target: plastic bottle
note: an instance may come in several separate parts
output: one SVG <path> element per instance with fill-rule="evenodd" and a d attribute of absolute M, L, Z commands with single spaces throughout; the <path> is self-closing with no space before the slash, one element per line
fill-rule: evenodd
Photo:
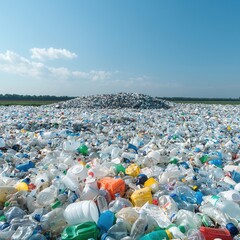
<path fill-rule="evenodd" d="M 139 216 L 137 220 L 134 223 L 132 227 L 130 235 L 133 239 L 134 240 L 138 240 L 143 234 L 144 236 L 145 231 L 147 230 L 148 224 L 148 220 L 147 216 L 145 212 L 141 211 Z"/>
<path fill-rule="evenodd" d="M 219 193 L 218 196 L 222 197 L 227 200 L 235 202 L 239 204 L 240 202 L 240 193 L 238 191 L 234 190 L 227 190 L 229 191 L 224 191 Z"/>
<path fill-rule="evenodd" d="M 227 227 L 229 223 L 231 227 L 230 231 L 236 232 L 236 227 L 238 224 L 238 222 L 234 219 L 230 218 L 227 214 L 224 213 L 219 209 L 209 204 L 205 204 L 207 205 L 200 206 L 199 211 L 207 215 L 223 228 L 227 228 Z"/>
<path fill-rule="evenodd" d="M 173 220 L 178 226 L 180 230 L 184 233 L 186 233 L 191 229 L 198 229 L 201 225 L 201 219 L 199 216 L 192 212 L 185 210 L 179 210 L 177 214 L 175 216 Z"/>
<path fill-rule="evenodd" d="M 133 207 L 132 203 L 127 199 L 120 197 L 120 195 L 119 194 L 115 194 L 115 200 L 111 201 L 109 204 L 109 210 L 115 213 L 119 212 L 122 208 L 131 207 Z"/>
<path fill-rule="evenodd" d="M 100 214 L 97 224 L 97 225 L 100 230 L 101 234 L 105 233 L 112 227 L 115 222 L 115 216 L 113 212 L 107 210 L 107 211 L 104 212 Z"/>
<path fill-rule="evenodd" d="M 161 196 L 158 200 L 158 204 L 163 210 L 168 217 L 170 220 L 174 214 L 175 215 L 178 212 L 178 208 L 176 203 L 171 197 L 167 195 L 165 195 Z"/>
<path fill-rule="evenodd" d="M 182 209 L 187 210 L 193 212 L 195 211 L 196 207 L 195 205 L 185 201 L 180 198 L 177 194 L 173 193 L 171 194 L 170 195 L 170 196 L 175 202 L 179 210 Z"/>
<path fill-rule="evenodd" d="M 204 200 L 210 203 L 214 206 L 218 208 L 223 212 L 227 214 L 231 217 L 237 220 L 238 221 L 240 221 L 240 206 L 236 203 L 232 201 L 226 200 L 220 197 L 216 196 L 208 196 L 204 197 Z"/>
<path fill-rule="evenodd" d="M 34 229 L 32 226 L 19 226 L 15 232 L 12 236 L 11 239 L 14 240 L 20 240 L 18 239 L 24 240 L 28 240 L 33 233 Z"/>
<path fill-rule="evenodd" d="M 7 220 L 7 222 L 9 222 L 10 224 L 11 220 L 12 220 L 17 217 L 22 218 L 23 218 L 24 215 L 26 215 L 26 211 L 25 213 L 21 208 L 17 207 L 10 207 L 4 214 Z"/>
<path fill-rule="evenodd" d="M 184 201 L 186 201 L 192 204 L 195 204 L 197 202 L 196 195 L 196 194 L 192 189 L 185 185 L 179 185 L 181 186 L 177 186 L 175 190 L 176 194 Z"/>
<path fill-rule="evenodd" d="M 47 231 L 51 231 L 51 233 L 55 236 L 61 233 L 66 226 L 67 225 L 67 221 L 66 223 L 63 213 L 64 215 L 64 209 L 60 208 L 56 208 L 44 215 L 40 218 L 40 223 L 43 230 Z"/>
<path fill-rule="evenodd" d="M 125 207 L 127 208 L 123 208 L 115 214 L 117 218 L 119 218 L 123 219 L 127 226 L 129 233 L 131 230 L 132 226 L 137 219 L 138 219 L 139 215 L 139 214 L 134 208 L 130 207 Z"/>
<path fill-rule="evenodd" d="M 73 177 L 68 176 L 70 175 L 61 175 L 60 177 L 63 184 L 70 190 L 76 193 L 78 197 L 80 197 L 82 192 L 82 188 L 81 184 Z"/>
<path fill-rule="evenodd" d="M 47 206 L 54 202 L 55 199 L 57 195 L 57 188 L 56 190 L 55 186 L 51 185 L 50 187 L 46 188 L 40 192 L 38 193 L 37 198 L 37 203 L 42 206 Z"/>
<path fill-rule="evenodd" d="M 171 226 L 166 229 L 171 233 L 171 234 L 174 239 L 187 239 L 186 235 L 182 233 L 178 227 L 174 225 L 173 226 L 169 225 Z"/>
<path fill-rule="evenodd" d="M 86 181 L 85 182 L 85 186 L 82 192 L 81 199 L 84 200 L 92 200 L 96 198 L 99 194 L 99 190 L 96 179 L 91 177 L 87 177 Z"/>
<path fill-rule="evenodd" d="M 108 204 L 105 197 L 101 195 L 98 195 L 96 199 L 98 208 L 100 213 L 102 213 L 108 210 Z"/>
<path fill-rule="evenodd" d="M 37 234 L 33 234 L 29 239 L 30 240 L 46 240 L 46 237 L 43 235 L 39 233 L 35 233 Z"/>
<path fill-rule="evenodd" d="M 109 236 L 116 240 L 121 240 L 128 235 L 128 233 L 126 225 L 121 219 L 118 219 L 116 223 L 117 224 L 115 224 L 109 229 L 107 233 L 108 235 Z"/>

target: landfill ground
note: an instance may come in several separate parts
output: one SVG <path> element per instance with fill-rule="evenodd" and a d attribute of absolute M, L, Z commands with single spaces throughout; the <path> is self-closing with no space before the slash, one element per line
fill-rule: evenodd
<path fill-rule="evenodd" d="M 116 109 L 106 106 L 111 102 L 106 94 L 101 102 L 95 100 L 96 107 L 83 108 L 85 104 L 92 104 L 92 98 L 86 99 L 84 104 L 78 100 L 37 107 L 29 106 L 0 106 L 0 239 L 95 239 L 128 240 L 143 239 L 154 239 L 151 234 L 159 234 L 157 239 L 192 239 L 199 240 L 220 238 L 221 239 L 239 239 L 240 222 L 240 106 L 195 104 L 173 104 L 166 101 L 158 102 L 146 95 L 125 95 L 136 103 L 134 108 L 125 108 L 118 96 L 114 96 Z M 111 188 L 105 183 L 118 180 L 121 185 Z M 104 226 L 106 214 L 114 217 L 112 222 Z M 158 108 L 152 109 L 152 100 Z M 123 205 L 119 204 L 122 198 L 126 200 Z M 91 227 L 83 225 L 90 221 Z"/>

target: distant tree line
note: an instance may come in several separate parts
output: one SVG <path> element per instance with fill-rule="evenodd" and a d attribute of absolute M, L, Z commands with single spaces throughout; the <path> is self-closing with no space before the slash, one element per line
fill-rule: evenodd
<path fill-rule="evenodd" d="M 238 98 L 201 98 L 185 97 L 162 97 L 160 98 L 159 96 L 159 99 L 162 99 L 170 101 L 240 101 L 240 97 Z"/>
<path fill-rule="evenodd" d="M 69 100 L 75 98 L 75 97 L 62 96 L 58 96 L 42 95 L 37 96 L 35 95 L 27 95 L 9 94 L 0 94 L 0 100 L 5 101 L 3 100 L 14 101 L 64 101 Z"/>

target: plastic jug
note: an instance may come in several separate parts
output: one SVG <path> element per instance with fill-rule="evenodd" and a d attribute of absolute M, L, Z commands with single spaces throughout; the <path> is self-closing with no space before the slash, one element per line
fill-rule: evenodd
<path fill-rule="evenodd" d="M 80 240 L 96 239 L 96 240 L 98 239 L 99 231 L 95 222 L 85 222 L 77 225 L 69 226 L 66 228 L 64 230 L 61 235 L 61 239 L 64 240 L 77 240 L 82 239 Z"/>
<path fill-rule="evenodd" d="M 146 202 L 151 203 L 152 203 L 152 196 L 151 189 L 150 187 L 147 187 L 137 190 L 134 191 L 130 198 L 132 202 L 135 207 L 142 207 Z"/>
<path fill-rule="evenodd" d="M 119 178 L 114 178 L 107 177 L 100 179 L 98 182 L 99 189 L 103 188 L 107 190 L 109 193 L 112 199 L 115 199 L 115 194 L 120 194 L 120 196 L 123 196 L 125 192 L 125 183 L 123 179 Z"/>
<path fill-rule="evenodd" d="M 64 216 L 69 225 L 72 225 L 82 223 L 87 221 L 96 222 L 98 221 L 99 215 L 97 207 L 94 201 L 79 201 L 81 202 L 76 202 L 68 205 L 65 210 L 64 212 Z"/>
<path fill-rule="evenodd" d="M 133 177 L 137 177 L 140 173 L 140 167 L 136 164 L 132 164 L 126 168 L 125 171 L 126 174 L 131 176 Z"/>

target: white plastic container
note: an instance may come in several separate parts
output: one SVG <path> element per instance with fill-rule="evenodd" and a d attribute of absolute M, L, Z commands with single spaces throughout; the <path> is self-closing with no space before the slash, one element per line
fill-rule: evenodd
<path fill-rule="evenodd" d="M 227 200 L 234 201 L 234 202 L 239 203 L 240 201 L 240 193 L 238 191 L 234 190 L 227 190 L 229 191 L 224 191 L 219 193 L 218 195 L 223 197 Z"/>
<path fill-rule="evenodd" d="M 61 177 L 63 184 L 72 191 L 73 191 L 77 192 L 75 193 L 79 195 L 82 189 L 81 190 L 81 186 L 79 182 L 73 177 L 69 177 L 69 175 L 65 175 Z"/>
<path fill-rule="evenodd" d="M 69 225 L 72 225 L 81 223 L 89 221 L 93 221 L 97 223 L 99 216 L 98 210 L 96 205 L 93 201 L 89 200 L 91 201 L 82 201 L 73 203 L 67 206 L 67 207 L 64 212 L 64 216 Z"/>
<path fill-rule="evenodd" d="M 78 165 L 73 165 L 72 167 L 68 169 L 67 174 L 67 176 L 71 176 L 69 177 L 74 178 L 78 180 L 78 181 L 82 181 L 82 180 L 86 179 L 87 176 L 87 174 L 88 176 L 86 167 L 80 164 L 76 164 Z"/>

